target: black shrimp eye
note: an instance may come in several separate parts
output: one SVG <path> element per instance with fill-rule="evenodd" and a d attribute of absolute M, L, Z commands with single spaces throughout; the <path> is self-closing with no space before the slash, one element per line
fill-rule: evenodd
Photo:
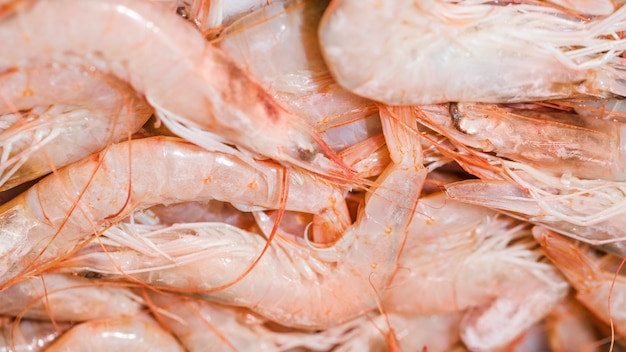
<path fill-rule="evenodd" d="M 459 103 L 453 102 L 449 104 L 449 112 L 452 119 L 453 124 L 456 129 L 461 132 L 465 133 L 467 132 L 463 130 L 460 125 L 461 119 L 464 117 L 459 109 L 458 104 Z"/>
<path fill-rule="evenodd" d="M 96 272 L 90 271 L 85 271 L 78 274 L 84 278 L 89 279 L 100 279 L 104 276 L 101 274 Z"/>
<path fill-rule="evenodd" d="M 297 149 L 298 157 L 299 160 L 307 162 L 313 161 L 315 157 L 318 153 L 316 150 L 307 149 L 307 148 L 298 147 Z"/>
<path fill-rule="evenodd" d="M 176 13 L 184 19 L 188 20 L 189 18 L 188 11 L 187 13 L 187 8 L 183 6 L 178 6 L 176 9 Z"/>

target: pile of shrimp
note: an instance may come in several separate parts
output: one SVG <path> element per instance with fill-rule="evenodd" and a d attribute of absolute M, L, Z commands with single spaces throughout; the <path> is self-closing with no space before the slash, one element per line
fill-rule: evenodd
<path fill-rule="evenodd" d="M 626 8 L 622 0 L 329 0 L 8 0 L 0 2 L 0 257 L 0 351 L 492 351 L 617 351 L 626 349 L 626 277 L 620 274 L 626 252 L 626 111 L 621 101 L 626 95 Z"/>

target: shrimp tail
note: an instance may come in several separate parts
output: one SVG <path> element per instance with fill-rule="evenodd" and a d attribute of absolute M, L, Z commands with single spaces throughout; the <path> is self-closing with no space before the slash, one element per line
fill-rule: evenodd
<path fill-rule="evenodd" d="M 537 226 L 531 229 L 534 237 L 544 249 L 548 258 L 553 261 L 570 282 L 574 282 L 580 287 L 586 289 L 592 288 L 594 280 L 596 282 L 600 279 L 599 274 L 600 270 L 580 248 L 572 241 L 567 239 L 563 236 L 558 235 L 554 232 L 542 227 Z"/>

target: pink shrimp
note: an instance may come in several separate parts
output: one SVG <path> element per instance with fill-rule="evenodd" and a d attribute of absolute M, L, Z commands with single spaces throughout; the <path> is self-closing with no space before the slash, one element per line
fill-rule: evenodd
<path fill-rule="evenodd" d="M 5 6 L 0 22 L 0 42 L 13 49 L 0 56 L 0 70 L 4 69 L 48 63 L 92 65 L 104 72 L 110 73 L 129 83 L 137 91 L 143 93 L 160 118 L 176 133 L 212 150 L 230 150 L 215 140 L 228 142 L 253 153 L 295 164 L 316 172 L 354 181 L 354 174 L 344 166 L 316 133 L 310 131 L 308 124 L 284 109 L 220 50 L 207 42 L 197 30 L 174 13 L 154 2 L 127 0 L 80 1 L 73 0 L 18 2 Z M 63 25 L 65 36 L 54 35 Z M 67 13 L 79 13 L 82 15 L 67 17 Z"/>
<path fill-rule="evenodd" d="M 359 95 L 388 104 L 399 105 L 427 104 L 454 101 L 508 102 L 568 98 L 574 95 L 605 96 L 611 94 L 626 95 L 622 56 L 626 43 L 619 34 L 625 29 L 626 7 L 604 0 L 604 16 L 587 17 L 575 13 L 591 7 L 597 9 L 602 8 L 595 3 L 586 7 L 574 5 L 574 9 L 565 9 L 543 1 L 497 1 L 477 0 L 454 1 L 436 0 L 422 1 L 334 0 L 326 11 L 320 27 L 320 44 L 331 72 L 339 84 Z M 558 1 L 563 5 L 567 5 L 567 1 Z"/>
<path fill-rule="evenodd" d="M 58 65 L 51 65 L 42 67 L 9 70 L 0 74 L 0 151 L 2 156 L 0 160 L 0 191 L 44 175 L 54 168 L 59 168 L 102 149 L 108 144 L 126 139 L 147 121 L 153 110 L 125 84 L 114 78 L 80 67 L 65 67 Z"/>
<path fill-rule="evenodd" d="M 270 162 L 256 162 L 254 167 L 231 155 L 207 151 L 182 140 L 165 137 L 153 137 L 113 145 L 106 151 L 84 159 L 65 168 L 41 181 L 27 191 L 0 207 L 0 248 L 1 252 L 0 281 L 4 283 L 19 274 L 38 267 L 65 254 L 92 233 L 97 233 L 101 226 L 123 220 L 132 210 L 145 208 L 158 204 L 217 199 L 253 209 L 276 209 L 280 207 L 285 169 Z M 285 203 L 287 209 L 317 214 L 331 207 L 335 209 L 331 214 L 347 214 L 342 192 L 334 185 L 309 173 L 292 170 L 285 177 L 291 188 Z"/>
<path fill-rule="evenodd" d="M 376 308 L 377 295 L 388 283 L 396 268 L 397 259 L 403 245 L 407 226 L 413 216 L 419 194 L 426 175 L 426 170 L 421 163 L 421 145 L 413 130 L 406 130 L 415 123 L 412 109 L 383 107 L 382 111 L 384 131 L 393 161 L 377 181 L 380 185 L 368 197 L 355 223 L 350 226 L 339 240 L 330 247 L 317 248 L 275 238 L 269 249 L 253 268 L 249 270 L 257 255 L 267 244 L 267 239 L 224 224 L 194 224 L 159 230 L 141 237 L 150 239 L 158 251 L 140 253 L 134 250 L 109 248 L 106 253 L 88 250 L 62 264 L 68 270 L 97 272 L 113 279 L 126 279 L 129 275 L 134 279 L 171 290 L 204 294 L 210 299 L 222 303 L 246 307 L 274 321 L 287 326 L 311 329 L 325 328 L 343 323 Z"/>

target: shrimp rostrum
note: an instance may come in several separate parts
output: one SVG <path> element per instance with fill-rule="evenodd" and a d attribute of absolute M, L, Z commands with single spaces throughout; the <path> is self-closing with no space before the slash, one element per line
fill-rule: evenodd
<path fill-rule="evenodd" d="M 561 7 L 567 2 L 531 1 L 477 1 L 415 0 L 387 1 L 335 0 L 326 12 L 320 28 L 321 47 L 333 75 L 339 84 L 359 95 L 389 104 L 402 105 L 430 104 L 452 101 L 510 102 L 566 98 L 576 95 L 605 96 L 609 94 L 625 95 L 623 53 L 626 42 L 620 34 L 626 27 L 626 6 L 616 7 L 612 1 L 594 1 L 592 6 L 584 6 L 585 1 L 567 1 L 569 8 Z"/>

